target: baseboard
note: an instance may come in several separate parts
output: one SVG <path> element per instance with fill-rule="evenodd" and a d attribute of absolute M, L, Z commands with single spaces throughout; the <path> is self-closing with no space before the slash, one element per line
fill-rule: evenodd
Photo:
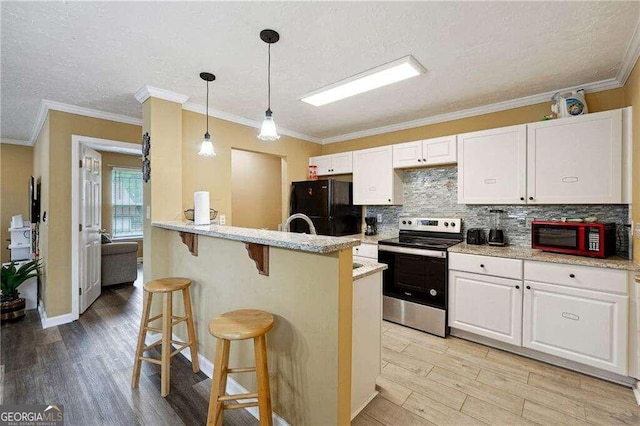
<path fill-rule="evenodd" d="M 38 310 L 41 321 L 42 327 L 44 329 L 64 324 L 72 322 L 76 320 L 76 319 L 72 313 L 65 314 L 49 318 L 47 317 L 46 312 L 43 305 L 40 302 L 38 305 Z"/>
<path fill-rule="evenodd" d="M 638 381 L 633 387 L 632 389 L 638 405 L 640 406 L 640 381 Z"/>
<path fill-rule="evenodd" d="M 250 393 L 250 391 L 245 388 L 236 381 L 232 377 L 228 377 L 226 391 L 227 394 L 237 394 Z M 202 372 L 210 378 L 213 376 L 213 364 L 199 352 L 198 356 L 200 371 Z M 276 426 L 289 426 L 288 422 L 273 412 L 273 424 Z M 148 333 L 144 344 L 149 345 L 159 340 L 159 333 Z M 254 418 L 259 419 L 259 412 L 257 407 L 248 407 L 244 409 L 249 412 Z M 186 348 L 180 353 L 186 357 L 191 362 L 191 357 L 190 348 Z M 182 340 L 175 335 L 174 334 L 171 339 L 179 341 Z M 246 399 L 242 402 L 252 402 L 257 400 L 255 399 Z M 177 348 L 174 344 L 173 346 Z"/>
<path fill-rule="evenodd" d="M 376 389 L 371 395 L 362 405 L 351 414 L 351 420 L 353 421 L 354 418 L 371 402 L 379 393 Z"/>

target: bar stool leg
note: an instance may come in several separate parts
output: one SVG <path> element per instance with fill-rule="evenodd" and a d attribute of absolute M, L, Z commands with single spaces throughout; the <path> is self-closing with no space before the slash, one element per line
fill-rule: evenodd
<path fill-rule="evenodd" d="M 188 339 L 189 339 L 192 368 L 194 373 L 200 372 L 199 366 L 198 351 L 196 335 L 194 326 L 192 306 L 191 302 L 190 293 L 188 288 L 182 290 L 185 309 L 187 320 Z"/>
<path fill-rule="evenodd" d="M 272 412 L 270 396 L 266 344 L 266 335 L 262 335 L 254 338 L 254 350 L 255 354 L 256 370 L 258 393 L 258 402 L 260 422 L 260 426 L 272 426 Z"/>
<path fill-rule="evenodd" d="M 172 337 L 172 324 L 173 320 L 172 309 L 172 292 L 164 293 L 163 304 L 162 330 L 161 367 L 161 396 L 164 397 L 168 396 L 170 385 L 170 367 L 172 347 L 171 343 Z"/>
<path fill-rule="evenodd" d="M 140 374 L 143 352 L 147 331 L 146 329 L 148 322 L 151 307 L 152 293 L 145 291 L 143 293 L 143 309 L 140 326 L 135 358 L 132 379 L 132 388 L 136 388 L 139 383 Z"/>
<path fill-rule="evenodd" d="M 227 372 L 229 357 L 230 341 L 225 339 L 217 339 L 216 352 L 214 367 L 214 373 L 209 404 L 207 425 L 222 426 L 223 420 L 223 406 L 224 402 L 218 400 L 219 397 L 224 396 L 226 392 L 227 376 Z"/>

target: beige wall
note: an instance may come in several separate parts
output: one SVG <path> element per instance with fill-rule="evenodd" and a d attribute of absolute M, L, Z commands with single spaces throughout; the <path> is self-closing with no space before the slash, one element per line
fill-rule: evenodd
<path fill-rule="evenodd" d="M 44 298 L 47 316 L 51 317 L 71 313 L 71 144 L 72 134 L 133 143 L 141 143 L 141 127 L 137 126 L 56 111 L 50 111 L 48 117 L 49 146 L 48 206 L 48 231 L 47 244 L 49 245 L 45 259 L 47 274 Z"/>
<path fill-rule="evenodd" d="M 29 177 L 33 175 L 33 147 L 29 146 L 21 146 L 2 143 L 0 147 L 0 197 L 2 201 L 0 209 L 0 238 L 2 250 L 1 255 L 2 263 L 10 261 L 10 252 L 6 249 L 10 235 L 8 229 L 13 215 L 22 214 L 24 221 L 28 223 L 29 217 L 29 186 L 28 181 Z"/>
<path fill-rule="evenodd" d="M 233 224 L 232 199 L 232 185 L 231 150 L 235 149 L 270 154 L 284 158 L 287 164 L 283 168 L 282 203 L 283 207 L 282 212 L 283 216 L 288 216 L 289 183 L 294 181 L 307 179 L 309 157 L 320 154 L 322 149 L 321 145 L 282 135 L 278 141 L 267 142 L 257 139 L 258 129 L 210 117 L 209 121 L 210 133 L 218 156 L 212 158 L 202 157 L 197 155 L 206 127 L 205 115 L 183 110 L 182 115 L 183 153 L 182 157 L 183 173 L 182 177 L 183 187 L 183 210 L 193 207 L 193 192 L 200 190 L 210 191 L 211 207 L 226 215 L 227 224 Z"/>
<path fill-rule="evenodd" d="M 113 166 L 132 167 L 141 168 L 141 164 L 142 160 L 140 155 L 132 155 L 117 153 L 100 151 L 102 158 L 102 226 L 108 233 L 113 234 L 112 223 L 112 187 L 111 183 Z M 142 238 L 119 240 L 120 241 L 134 241 L 138 243 L 138 251 L 137 255 L 139 258 L 143 256 L 143 249 Z"/>
<path fill-rule="evenodd" d="M 634 69 L 623 88 L 624 98 L 624 106 L 633 106 L 632 117 L 633 139 L 633 179 L 632 196 L 635 205 L 632 210 L 633 220 L 636 225 L 640 224 L 640 60 L 636 62 Z M 640 235 L 637 228 L 634 232 L 634 261 L 640 264 Z"/>
<path fill-rule="evenodd" d="M 274 230 L 278 230 L 278 224 L 282 223 L 282 176 L 281 167 L 282 159 L 278 156 L 233 149 L 231 170 L 232 174 L 232 214 L 234 226 L 253 228 L 266 228 Z"/>
<path fill-rule="evenodd" d="M 410 141 L 482 130 L 532 122 L 540 120 L 543 116 L 551 114 L 550 101 L 544 103 L 487 114 L 414 128 L 325 145 L 321 153 L 326 154 L 356 150 Z M 590 113 L 619 108 L 623 107 L 623 89 L 619 88 L 585 95 Z"/>

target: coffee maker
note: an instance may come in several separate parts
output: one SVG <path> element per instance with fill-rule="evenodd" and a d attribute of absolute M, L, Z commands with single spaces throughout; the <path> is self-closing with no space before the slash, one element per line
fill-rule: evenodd
<path fill-rule="evenodd" d="M 489 232 L 488 244 L 494 246 L 505 246 L 505 238 L 503 229 L 502 218 L 504 211 L 502 210 L 490 210 L 491 218 L 491 228 Z"/>
<path fill-rule="evenodd" d="M 369 236 L 378 234 L 377 233 L 377 218 L 375 217 L 365 217 L 366 228 L 365 231 L 365 235 Z"/>

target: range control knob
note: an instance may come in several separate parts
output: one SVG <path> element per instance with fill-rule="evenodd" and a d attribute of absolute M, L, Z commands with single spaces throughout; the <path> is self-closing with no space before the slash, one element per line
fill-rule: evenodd
<path fill-rule="evenodd" d="M 409 222 L 408 220 L 408 224 L 411 225 L 412 223 L 411 219 Z"/>
<path fill-rule="evenodd" d="M 407 222 L 403 220 L 402 223 L 404 225 L 408 224 L 407 223 Z"/>
<path fill-rule="evenodd" d="M 444 226 L 447 227 L 449 226 L 449 223 L 448 222 L 444 222 Z"/>
<path fill-rule="evenodd" d="M 437 295 L 437 291 L 434 289 L 430 289 L 430 292 L 429 290 L 430 295 L 435 297 Z"/>
<path fill-rule="evenodd" d="M 451 225 L 451 227 L 455 227 L 456 226 L 455 223 L 452 222 Z"/>

